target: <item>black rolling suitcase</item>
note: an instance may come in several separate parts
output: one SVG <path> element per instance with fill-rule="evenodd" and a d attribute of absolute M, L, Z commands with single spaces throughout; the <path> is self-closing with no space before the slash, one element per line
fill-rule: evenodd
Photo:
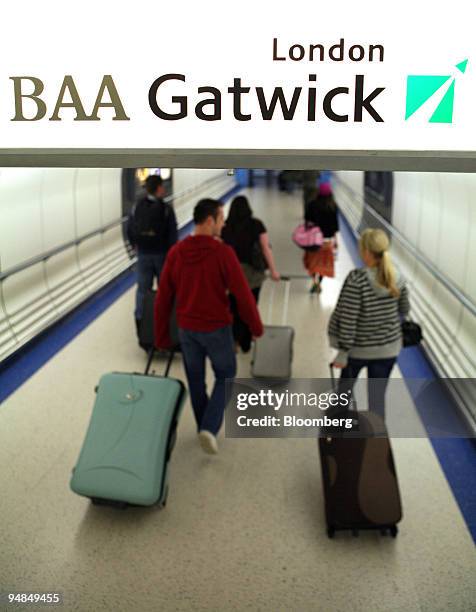
<path fill-rule="evenodd" d="M 328 537 L 333 537 L 336 530 L 352 530 L 353 535 L 358 535 L 359 530 L 379 529 L 383 535 L 388 530 L 394 538 L 398 533 L 397 524 L 402 518 L 401 500 L 391 446 L 387 431 L 383 420 L 377 415 L 368 411 L 364 412 L 351 411 L 338 416 L 351 416 L 358 421 L 358 434 L 354 433 L 350 436 L 329 434 L 318 439 L 321 464 Z M 332 365 L 331 374 L 333 380 Z"/>
<path fill-rule="evenodd" d="M 154 345 L 154 306 L 156 294 L 156 290 L 150 290 L 145 293 L 143 307 L 143 314 L 142 318 L 138 324 L 138 333 L 139 345 L 148 352 Z M 176 319 L 175 307 L 172 311 L 170 323 L 170 334 L 175 352 L 180 350 L 178 335 L 178 329 Z"/>

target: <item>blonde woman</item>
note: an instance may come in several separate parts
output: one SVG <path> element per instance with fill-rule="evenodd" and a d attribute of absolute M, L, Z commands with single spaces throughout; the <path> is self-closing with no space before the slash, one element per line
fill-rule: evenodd
<path fill-rule="evenodd" d="M 369 378 L 388 379 L 402 346 L 401 320 L 408 315 L 410 309 L 407 290 L 403 281 L 393 266 L 389 252 L 389 240 L 385 232 L 380 229 L 367 229 L 362 233 L 359 243 L 360 254 L 365 266 L 349 273 L 342 288 L 337 305 L 331 317 L 328 330 L 330 345 L 339 350 L 332 365 L 337 368 L 342 368 L 341 383 L 345 382 L 345 389 L 351 388 L 361 369 L 367 367 Z M 369 408 L 384 418 L 384 397 L 386 385 L 386 380 L 384 384 L 369 385 Z"/>

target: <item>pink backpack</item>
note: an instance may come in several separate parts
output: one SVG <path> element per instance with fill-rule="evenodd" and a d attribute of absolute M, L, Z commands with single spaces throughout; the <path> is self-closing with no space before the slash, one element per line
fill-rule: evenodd
<path fill-rule="evenodd" d="M 292 234 L 292 238 L 296 245 L 305 250 L 318 250 L 323 243 L 324 239 L 322 232 L 319 226 L 305 223 L 302 223 L 296 227 Z"/>

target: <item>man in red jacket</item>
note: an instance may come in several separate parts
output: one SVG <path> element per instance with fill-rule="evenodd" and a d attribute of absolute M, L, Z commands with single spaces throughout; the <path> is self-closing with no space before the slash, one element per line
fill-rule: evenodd
<path fill-rule="evenodd" d="M 263 335 L 263 327 L 254 299 L 234 250 L 219 239 L 224 222 L 222 203 L 211 199 L 203 199 L 194 208 L 194 234 L 179 242 L 169 251 L 161 276 L 155 304 L 155 340 L 157 348 L 168 348 L 172 345 L 169 333 L 169 321 L 175 299 L 179 336 L 200 443 L 204 451 L 215 455 L 218 451 L 216 436 L 222 424 L 225 405 L 225 380 L 234 378 L 236 373 L 236 359 L 232 331 L 232 318 L 229 306 L 228 291 L 235 296 L 240 316 L 251 329 L 254 338 Z M 216 378 L 211 397 L 207 396 L 205 378 L 206 374 L 205 361 L 208 355 Z"/>

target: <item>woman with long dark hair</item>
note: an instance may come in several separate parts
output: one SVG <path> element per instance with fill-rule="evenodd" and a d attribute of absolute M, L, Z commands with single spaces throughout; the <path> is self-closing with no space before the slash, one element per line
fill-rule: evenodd
<path fill-rule="evenodd" d="M 276 268 L 268 237 L 267 231 L 262 221 L 254 217 L 248 200 L 245 196 L 241 195 L 234 198 L 231 204 L 227 220 L 221 234 L 222 239 L 234 249 L 241 264 L 244 273 L 253 294 L 257 303 L 262 284 L 266 277 L 265 271 L 268 267 L 272 279 L 279 282 L 280 276 Z M 230 304 L 234 319 L 233 330 L 235 341 L 245 353 L 250 349 L 252 337 L 249 329 L 239 316 L 234 296 L 230 295 Z"/>
<path fill-rule="evenodd" d="M 329 183 L 321 183 L 317 197 L 306 204 L 305 217 L 305 222 L 319 227 L 324 237 L 324 242 L 318 251 L 306 251 L 304 258 L 304 264 L 313 281 L 310 293 L 319 293 L 321 290 L 321 283 L 324 276 L 334 277 L 334 250 L 337 246 L 337 242 L 336 235 L 339 229 L 338 223 L 337 208 L 332 192 L 331 187 Z"/>

